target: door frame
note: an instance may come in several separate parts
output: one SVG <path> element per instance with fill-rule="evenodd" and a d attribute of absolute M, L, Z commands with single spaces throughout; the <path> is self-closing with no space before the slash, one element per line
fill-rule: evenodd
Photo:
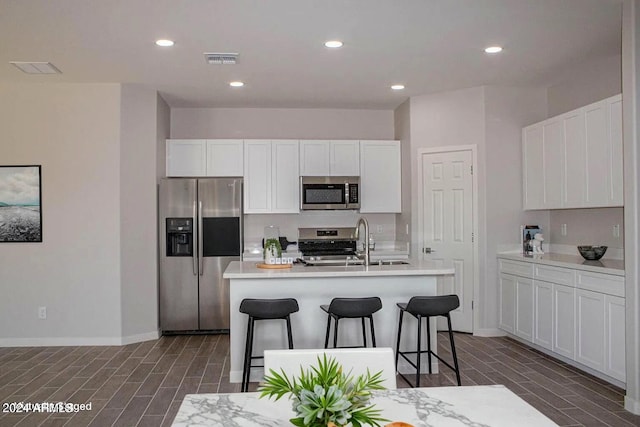
<path fill-rule="evenodd" d="M 466 151 L 471 151 L 473 172 L 472 177 L 472 231 L 474 236 L 473 243 L 473 263 L 474 267 L 473 280 L 473 321 L 472 330 L 474 335 L 480 324 L 479 307 L 474 303 L 478 302 L 479 292 L 479 248 L 478 203 L 477 156 L 477 144 L 471 144 L 469 145 L 441 146 L 440 147 L 418 148 L 417 152 L 418 192 L 418 216 L 417 220 L 418 224 L 418 248 L 424 247 L 423 234 L 423 221 L 424 216 L 423 207 L 424 203 L 423 196 L 423 184 L 422 179 L 423 173 L 422 156 L 426 154 L 431 154 Z"/>

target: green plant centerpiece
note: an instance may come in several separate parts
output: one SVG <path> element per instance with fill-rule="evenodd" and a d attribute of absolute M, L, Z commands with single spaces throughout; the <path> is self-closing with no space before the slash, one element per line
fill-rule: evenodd
<path fill-rule="evenodd" d="M 345 374 L 334 358 L 328 358 L 325 353 L 321 359 L 318 355 L 318 364 L 307 369 L 300 368 L 300 375 L 296 378 L 289 378 L 283 370 L 279 373 L 272 369 L 265 377 L 263 382 L 258 389 L 261 398 L 275 396 L 277 400 L 287 394 L 292 394 L 293 409 L 297 416 L 289 421 L 299 427 L 341 427 L 349 425 L 355 427 L 368 426 L 380 426 L 380 422 L 388 421 L 380 416 L 382 412 L 369 403 L 372 390 L 382 390 L 382 371 L 372 374 L 367 369 L 367 373 L 354 378 L 351 372 Z"/>

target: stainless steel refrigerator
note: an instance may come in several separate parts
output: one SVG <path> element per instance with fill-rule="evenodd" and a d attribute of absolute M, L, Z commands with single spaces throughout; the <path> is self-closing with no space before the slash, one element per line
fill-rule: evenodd
<path fill-rule="evenodd" d="M 239 260 L 243 249 L 242 178 L 214 178 L 196 179 L 174 178 L 161 180 L 159 188 L 160 327 L 164 333 L 215 332 L 226 332 L 229 328 L 229 281 L 222 278 L 224 270 L 231 261 Z"/>

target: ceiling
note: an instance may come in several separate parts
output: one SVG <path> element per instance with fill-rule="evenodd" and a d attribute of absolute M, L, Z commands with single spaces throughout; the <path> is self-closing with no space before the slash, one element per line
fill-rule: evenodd
<path fill-rule="evenodd" d="M 393 109 L 412 96 L 478 85 L 549 85 L 568 68 L 592 59 L 621 54 L 621 0 L 175 0 L 0 0 L 0 82 L 120 82 L 145 84 L 157 89 L 171 107 L 349 108 L 372 109 Z M 8 63 L 12 61 L 50 61 L 63 72 L 59 75 L 27 75 Z M 205 62 L 203 52 L 239 52 L 237 65 L 210 65 Z M 324 47 L 325 40 L 340 39 L 345 45 L 336 51 Z M 172 38 L 176 45 L 168 49 L 155 46 L 155 39 Z M 487 55 L 483 48 L 495 44 L 505 47 L 501 54 Z M 244 81 L 244 88 L 232 88 L 227 84 L 234 79 Z M 390 84 L 404 83 L 405 91 L 391 91 Z"/>

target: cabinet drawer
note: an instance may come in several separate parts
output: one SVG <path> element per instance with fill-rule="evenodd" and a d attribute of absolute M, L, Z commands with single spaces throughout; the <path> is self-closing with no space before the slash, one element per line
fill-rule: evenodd
<path fill-rule="evenodd" d="M 542 265 L 534 265 L 534 279 L 541 280 L 554 283 L 573 287 L 575 284 L 575 270 L 565 268 Z"/>
<path fill-rule="evenodd" d="M 506 260 L 501 259 L 499 264 L 500 272 L 505 273 L 521 276 L 529 278 L 533 278 L 533 264 L 529 263 Z"/>
<path fill-rule="evenodd" d="M 576 271 L 576 287 L 587 290 L 621 297 L 625 297 L 625 283 L 623 277 L 613 275 L 582 271 Z"/>

